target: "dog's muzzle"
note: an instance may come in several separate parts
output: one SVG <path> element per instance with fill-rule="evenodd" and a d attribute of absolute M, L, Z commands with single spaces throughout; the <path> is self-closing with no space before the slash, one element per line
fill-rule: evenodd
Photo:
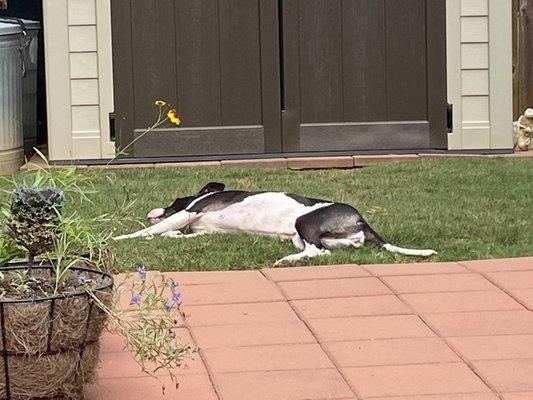
<path fill-rule="evenodd" d="M 162 216 L 164 215 L 165 211 L 163 208 L 157 208 L 159 209 L 154 209 L 150 211 L 147 215 L 147 218 L 151 225 L 159 222 L 163 219 Z"/>

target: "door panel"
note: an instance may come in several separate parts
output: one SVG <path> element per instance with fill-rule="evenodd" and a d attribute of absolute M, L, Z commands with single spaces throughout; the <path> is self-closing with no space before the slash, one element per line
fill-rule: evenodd
<path fill-rule="evenodd" d="M 445 17 L 443 0 L 284 0 L 283 17 L 288 23 L 284 25 L 284 58 L 286 110 L 282 113 L 284 147 L 285 151 L 338 151 L 421 149 L 446 146 L 446 130 L 444 122 L 446 101 L 445 78 Z M 429 59 L 427 47 L 431 42 L 434 48 Z M 429 77 L 436 82 L 429 82 Z"/>
<path fill-rule="evenodd" d="M 426 0 L 386 0 L 385 4 L 386 12 L 385 28 L 386 34 L 386 56 L 387 114 L 387 121 L 406 121 L 427 120 L 427 80 L 426 69 L 427 65 L 426 48 L 426 30 L 425 7 Z"/>
<path fill-rule="evenodd" d="M 133 156 L 193 156 L 304 152 L 446 148 L 446 121 L 445 0 L 112 0 L 116 120 L 119 145 L 126 145 L 152 123 L 155 117 L 154 100 L 163 98 L 176 106 L 182 116 L 183 126 L 160 128 L 136 142 Z"/>
<path fill-rule="evenodd" d="M 343 83 L 343 119 L 349 121 L 381 121 L 386 120 L 387 110 L 386 75 L 386 54 L 385 33 L 384 29 L 375 29 L 384 26 L 385 10 L 383 1 L 367 0 L 354 1 L 350 0 L 343 0 L 342 5 Z"/>
<path fill-rule="evenodd" d="M 174 0 L 143 0 L 143 6 L 139 7 L 139 2 L 133 0 L 131 12 L 132 38 L 132 58 L 134 101 L 134 124 L 136 128 L 150 126 L 154 121 L 154 100 L 163 99 L 173 104 L 177 104 L 177 90 L 175 56 L 175 49 L 173 44 L 174 30 Z M 170 38 L 171 46 L 165 38 Z M 159 21 L 155 25 L 154 21 Z"/>
<path fill-rule="evenodd" d="M 428 122 L 407 122 L 372 122 L 320 124 L 301 124 L 300 129 L 301 151 L 315 151 L 327 148 L 328 151 L 346 151 L 346 149 L 402 149 L 429 148 Z"/>
<path fill-rule="evenodd" d="M 301 112 L 301 123 L 322 122 L 332 122 L 342 120 L 342 79 L 341 26 L 339 22 L 341 15 L 341 0 L 314 0 L 312 1 L 299 1 L 299 45 Z"/>
<path fill-rule="evenodd" d="M 219 59 L 218 0 L 199 0 L 197 1 L 182 1 L 175 3 L 176 39 L 175 37 L 178 91 L 180 100 L 177 107 L 186 124 L 191 127 L 212 126 L 220 126 L 222 122 Z"/>
<path fill-rule="evenodd" d="M 153 104 L 156 99 L 164 99 L 176 107 L 182 116 L 183 124 L 179 127 L 159 128 L 135 142 L 133 156 L 181 156 L 281 152 L 279 93 L 279 66 L 269 61 L 278 59 L 277 5 L 269 0 L 250 1 L 245 0 L 120 0 L 112 3 L 114 46 L 115 55 L 120 54 L 127 60 L 131 60 L 131 71 L 115 56 L 115 84 L 119 89 L 131 86 L 132 103 L 117 90 L 116 96 L 118 140 L 123 147 L 139 135 L 155 121 L 156 113 Z M 125 35 L 117 29 L 129 25 L 131 37 L 125 39 Z M 269 30 L 262 29 L 262 23 L 274 27 Z M 120 18 L 130 22 L 114 25 Z"/>
<path fill-rule="evenodd" d="M 261 81 L 259 16 L 258 3 L 247 0 L 221 0 L 219 4 L 220 10 L 220 58 L 222 113 L 222 125 L 228 126 L 235 125 L 261 125 L 262 121 L 261 110 Z"/>
<path fill-rule="evenodd" d="M 426 5 L 426 12 L 428 24 L 427 35 L 427 80 L 428 84 L 427 91 L 429 129 L 430 133 L 430 148 L 447 149 L 447 113 L 442 112 L 442 107 L 447 105 L 447 73 L 446 56 L 447 52 L 446 43 L 446 0 L 440 0 L 438 1 L 428 1 Z"/>

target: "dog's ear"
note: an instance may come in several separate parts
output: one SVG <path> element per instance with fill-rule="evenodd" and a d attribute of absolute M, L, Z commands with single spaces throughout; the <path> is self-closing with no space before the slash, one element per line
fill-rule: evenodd
<path fill-rule="evenodd" d="M 210 193 L 217 192 L 221 192 L 225 189 L 225 185 L 222 183 L 214 182 L 210 182 L 205 186 L 198 192 L 197 196 L 201 196 Z"/>

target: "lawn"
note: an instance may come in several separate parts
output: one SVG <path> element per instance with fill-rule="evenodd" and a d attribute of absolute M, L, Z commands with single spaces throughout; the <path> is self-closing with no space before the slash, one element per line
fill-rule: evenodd
<path fill-rule="evenodd" d="M 110 170 L 95 174 L 98 193 L 93 196 L 97 206 L 81 210 L 88 215 L 111 211 L 126 195 L 135 200 L 134 213 L 140 223 L 149 209 L 169 205 L 176 197 L 192 194 L 209 181 L 225 182 L 227 189 L 288 191 L 302 195 L 328 199 L 348 203 L 356 207 L 375 230 L 397 246 L 435 249 L 439 254 L 431 257 L 430 261 L 446 261 L 533 255 L 533 160 L 525 159 L 495 158 L 472 159 L 460 158 L 437 159 L 426 159 L 403 163 L 344 170 L 315 170 L 299 171 L 280 169 L 260 169 L 231 167 L 195 168 L 173 168 Z M 121 269 L 132 269 L 142 261 L 151 269 L 170 270 L 206 270 L 245 269 L 271 266 L 277 259 L 295 252 L 290 241 L 257 236 L 216 234 L 187 239 L 174 239 L 157 237 L 152 240 L 136 239 L 114 243 Z M 312 259 L 308 264 L 414 262 L 422 259 L 391 254 L 369 245 L 359 250 L 335 250 L 331 256 Z M 139 225 L 131 223 L 131 231 L 138 229 Z"/>

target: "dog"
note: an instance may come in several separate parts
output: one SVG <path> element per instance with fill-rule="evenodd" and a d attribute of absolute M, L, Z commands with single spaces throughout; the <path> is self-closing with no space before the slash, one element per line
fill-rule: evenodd
<path fill-rule="evenodd" d="M 146 215 L 151 226 L 133 233 L 116 237 L 115 241 L 140 237 L 151 238 L 155 235 L 183 239 L 216 232 L 258 234 L 290 239 L 300 252 L 280 259 L 273 265 L 284 266 L 318 256 L 330 255 L 330 250 L 337 248 L 361 248 L 365 242 L 370 242 L 387 251 L 413 256 L 427 257 L 437 253 L 432 250 L 424 250 L 408 249 L 394 246 L 383 239 L 370 227 L 355 208 L 347 204 L 305 197 L 283 192 L 257 192 L 233 190 L 225 191 L 224 183 L 210 182 L 195 195 L 177 198 L 169 207 L 153 209 Z M 187 234 L 182 232 L 186 227 L 193 233 Z"/>

